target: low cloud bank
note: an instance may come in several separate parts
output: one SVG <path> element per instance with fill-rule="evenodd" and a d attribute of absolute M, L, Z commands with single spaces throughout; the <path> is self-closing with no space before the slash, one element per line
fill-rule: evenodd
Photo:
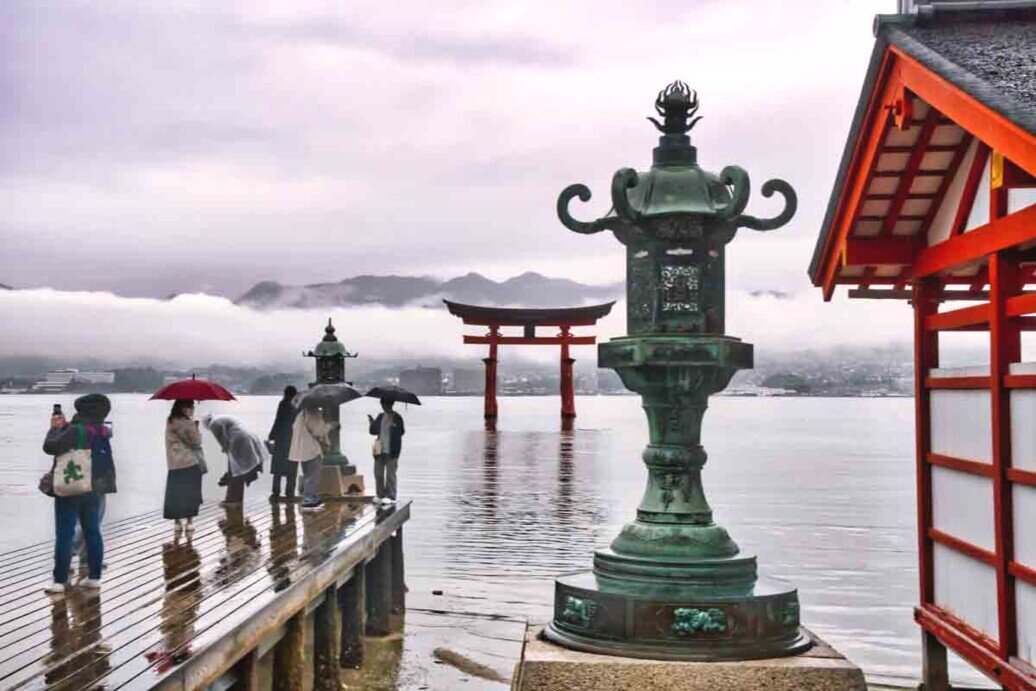
<path fill-rule="evenodd" d="M 47 289 L 0 291 L 0 356 L 33 356 L 72 361 L 95 359 L 116 363 L 149 362 L 188 366 L 204 363 L 283 367 L 299 362 L 300 352 L 316 343 L 329 316 L 333 319 L 339 336 L 351 350 L 370 360 L 405 358 L 482 358 L 480 347 L 462 345 L 462 333 L 478 333 L 481 327 L 466 327 L 443 309 L 363 307 L 310 310 L 257 311 L 235 305 L 227 299 L 201 294 L 180 295 L 168 301 L 142 298 L 126 298 L 103 292 L 69 292 Z M 777 351 L 830 347 L 838 345 L 871 346 L 910 342 L 912 317 L 906 305 L 890 302 L 853 302 L 843 299 L 824 304 L 818 293 L 799 293 L 788 297 L 732 291 L 728 296 L 728 333 L 753 342 L 759 350 Z M 620 302 L 597 330 L 598 337 L 609 338 L 625 333 L 625 306 Z M 524 348 L 520 357 L 545 361 L 556 360 L 555 348 Z M 580 348 L 575 355 L 582 360 L 592 358 L 591 349 Z"/>

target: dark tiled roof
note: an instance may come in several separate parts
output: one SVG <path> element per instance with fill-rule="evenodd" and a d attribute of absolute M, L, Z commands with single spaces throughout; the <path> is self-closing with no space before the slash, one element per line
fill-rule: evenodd
<path fill-rule="evenodd" d="M 1036 134 L 1036 15 L 1011 21 L 961 22 L 938 23 L 934 25 L 894 26 L 889 28 L 889 41 L 909 53 L 927 67 L 1028 131 Z"/>
<path fill-rule="evenodd" d="M 592 322 L 607 315 L 615 303 L 611 302 L 603 304 L 582 307 L 560 308 L 514 308 L 468 305 L 443 299 L 450 313 L 463 319 L 468 323 L 487 325 L 555 325 Z"/>
<path fill-rule="evenodd" d="M 958 3 L 959 8 L 949 9 L 943 4 L 932 14 L 923 17 L 896 15 L 877 17 L 875 44 L 821 231 L 809 269 L 809 276 L 815 280 L 826 240 L 830 233 L 839 197 L 847 175 L 855 143 L 861 132 L 869 98 L 874 88 L 881 59 L 890 43 L 904 51 L 930 70 L 1030 133 L 1036 134 L 1036 3 L 1015 2 L 1016 9 L 965 10 L 965 4 L 974 8 L 975 3 Z"/>

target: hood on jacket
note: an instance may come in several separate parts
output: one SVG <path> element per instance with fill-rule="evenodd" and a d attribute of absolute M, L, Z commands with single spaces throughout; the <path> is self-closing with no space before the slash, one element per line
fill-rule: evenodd
<path fill-rule="evenodd" d="M 87 422 L 103 422 L 111 410 L 111 403 L 109 398 L 102 394 L 92 393 L 77 398 L 74 402 L 74 407 L 78 414 Z"/>

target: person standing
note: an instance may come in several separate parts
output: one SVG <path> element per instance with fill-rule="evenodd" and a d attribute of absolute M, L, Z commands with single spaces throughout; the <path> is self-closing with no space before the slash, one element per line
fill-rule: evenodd
<path fill-rule="evenodd" d="M 100 525 L 100 515 L 103 495 L 116 492 L 116 478 L 110 443 L 111 431 L 105 420 L 111 409 L 110 399 L 100 394 L 88 394 L 77 399 L 74 404 L 77 413 L 70 425 L 61 414 L 52 414 L 51 425 L 43 445 L 44 452 L 55 457 L 52 470 L 55 516 L 55 551 L 53 581 L 45 590 L 49 594 L 62 595 L 68 587 L 69 574 L 76 523 L 81 526 L 86 546 L 88 565 L 88 578 L 79 583 L 83 588 L 100 589 L 103 560 L 103 542 Z M 90 481 L 86 484 L 76 472 L 82 466 L 66 456 L 77 451 L 87 451 L 90 461 Z M 62 482 L 68 489 L 61 490 L 57 487 Z M 63 470 L 57 467 L 59 460 L 63 460 Z M 64 474 L 60 479 L 56 473 Z"/>
<path fill-rule="evenodd" d="M 168 470 L 164 504 L 164 519 L 175 520 L 174 531 L 177 538 L 185 529 L 189 540 L 194 531 L 193 517 L 197 516 L 202 499 L 202 476 L 205 471 L 201 434 L 198 421 L 193 419 L 194 402 L 190 400 L 176 400 L 172 406 L 165 432 L 165 444 Z"/>
<path fill-rule="evenodd" d="M 301 464 L 303 477 L 302 484 L 303 494 L 302 511 L 317 511 L 324 504 L 319 497 L 319 475 L 322 462 L 322 455 L 328 453 L 330 449 L 329 433 L 338 425 L 329 423 L 319 408 L 310 409 L 306 408 L 297 415 L 293 424 L 291 444 L 288 461 Z"/>
<path fill-rule="evenodd" d="M 273 478 L 270 498 L 271 504 L 280 501 L 293 504 L 296 500 L 295 492 L 297 469 L 297 464 L 288 460 L 292 439 L 292 430 L 297 412 L 292 402 L 298 390 L 293 386 L 287 386 L 284 390 L 284 395 L 278 406 L 274 422 L 267 439 L 273 443 L 271 466 L 271 471 Z M 281 487 L 282 477 L 284 482 L 284 494 L 281 498 Z"/>
<path fill-rule="evenodd" d="M 393 410 L 393 400 L 381 399 L 382 412 L 375 418 L 368 415 L 370 435 L 376 435 L 373 449 L 376 492 L 379 501 L 383 504 L 392 504 L 396 501 L 398 459 L 401 452 L 402 440 L 405 429 L 402 416 Z"/>

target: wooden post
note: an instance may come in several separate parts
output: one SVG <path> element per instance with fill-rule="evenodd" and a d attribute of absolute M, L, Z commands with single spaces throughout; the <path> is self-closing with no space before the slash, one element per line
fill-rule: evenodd
<path fill-rule="evenodd" d="M 352 577 L 338 590 L 338 599 L 341 612 L 341 621 L 342 633 L 341 638 L 340 661 L 341 666 L 355 669 L 362 665 L 364 653 L 362 636 L 365 630 L 365 578 L 366 570 L 361 564 L 354 569 Z"/>
<path fill-rule="evenodd" d="M 489 357 L 483 359 L 485 366 L 484 416 L 487 426 L 495 424 L 498 414 L 496 391 L 497 387 L 497 366 L 498 346 L 496 339 L 499 335 L 499 327 L 491 326 Z"/>
<path fill-rule="evenodd" d="M 367 609 L 366 632 L 367 636 L 384 636 L 390 634 L 389 621 L 389 616 L 392 605 L 392 583 L 391 554 L 389 546 L 383 543 L 379 548 L 377 554 L 366 566 L 366 605 Z"/>
<path fill-rule="evenodd" d="M 285 625 L 285 635 L 277 645 L 273 652 L 274 656 L 273 689 L 277 691 L 308 691 L 305 682 L 306 677 L 305 668 L 305 621 L 307 617 L 305 611 L 301 611 L 292 617 Z"/>
<path fill-rule="evenodd" d="M 339 655 L 341 636 L 341 616 L 337 604 L 337 589 L 333 586 L 324 593 L 323 601 L 314 613 L 314 673 L 315 679 L 314 688 L 323 691 L 338 691 L 341 687 L 341 678 L 339 660 Z"/>
<path fill-rule="evenodd" d="M 934 635 L 926 630 L 922 630 L 922 683 L 921 690 L 926 691 L 951 691 L 948 674 L 947 649 Z"/>
<path fill-rule="evenodd" d="M 391 551 L 392 579 L 392 602 L 391 610 L 393 614 L 401 614 L 405 609 L 406 590 L 403 547 L 403 530 L 401 526 L 390 539 L 389 544 Z"/>
<path fill-rule="evenodd" d="M 247 691 L 271 691 L 273 687 L 273 654 L 265 654 L 260 656 L 258 648 L 252 650 L 236 664 L 236 676 L 238 680 L 235 687 Z"/>
<path fill-rule="evenodd" d="M 574 398 L 574 382 L 573 367 L 575 360 L 571 358 L 568 340 L 563 340 L 561 345 L 560 376 L 561 415 L 563 419 L 571 419 L 576 417 Z M 562 326 L 561 338 L 566 339 L 570 336 L 570 327 Z"/>

